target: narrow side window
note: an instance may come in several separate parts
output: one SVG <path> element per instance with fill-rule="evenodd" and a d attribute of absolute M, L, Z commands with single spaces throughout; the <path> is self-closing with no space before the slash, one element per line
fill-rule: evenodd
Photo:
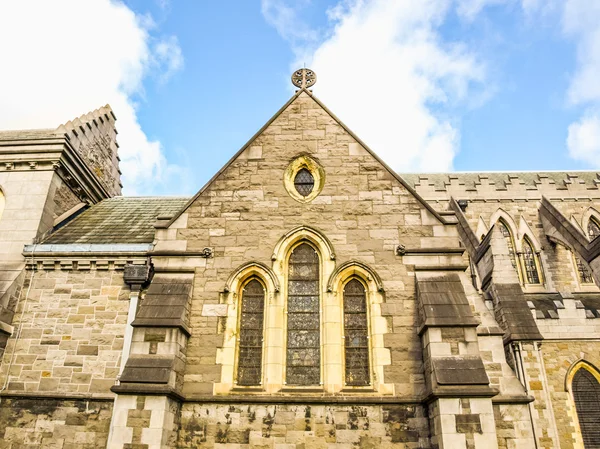
<path fill-rule="evenodd" d="M 527 238 L 524 238 L 522 246 L 523 250 L 523 261 L 525 270 L 526 278 L 526 282 L 529 284 L 540 284 L 540 275 L 538 269 L 538 264 L 537 257 L 535 253 L 531 244 Z"/>
<path fill-rule="evenodd" d="M 593 217 L 591 217 L 588 223 L 588 234 L 590 241 L 592 241 L 597 238 L 600 237 L 600 223 Z"/>
<path fill-rule="evenodd" d="M 239 330 L 239 345 L 237 375 L 237 384 L 245 386 L 255 386 L 261 384 L 262 372 L 263 334 L 265 290 L 259 280 L 253 279 L 246 284 L 242 290 L 241 311 Z"/>
<path fill-rule="evenodd" d="M 514 242 L 513 237 L 507 225 L 503 220 L 499 220 L 498 225 L 501 232 L 506 241 L 508 247 L 509 255 L 510 260 L 513 267 L 517 269 L 516 255 L 515 246 Z"/>
<path fill-rule="evenodd" d="M 592 373 L 584 368 L 580 368 L 574 375 L 572 383 L 572 390 L 581 432 L 585 448 L 595 448 L 600 447 L 600 384 Z"/>
<path fill-rule="evenodd" d="M 362 283 L 356 279 L 352 279 L 345 285 L 343 294 L 344 318 L 345 374 L 345 384 L 351 386 L 365 386 L 370 384 L 369 342 L 368 333 L 367 308 L 366 294 L 365 289 Z"/>

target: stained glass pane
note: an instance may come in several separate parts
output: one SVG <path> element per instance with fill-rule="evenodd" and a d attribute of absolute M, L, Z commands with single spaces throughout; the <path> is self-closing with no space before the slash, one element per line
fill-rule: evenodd
<path fill-rule="evenodd" d="M 591 273 L 587 266 L 583 263 L 579 257 L 576 257 L 576 261 L 577 269 L 579 277 L 581 283 L 594 283 L 593 278 Z"/>
<path fill-rule="evenodd" d="M 347 385 L 356 386 L 370 385 L 369 347 L 367 314 L 366 305 L 366 295 L 364 287 L 360 281 L 353 279 L 346 284 L 344 290 L 344 320 L 345 362 L 345 379 Z"/>
<path fill-rule="evenodd" d="M 540 284 L 540 279 L 535 258 L 536 257 L 530 243 L 525 238 L 523 241 L 523 261 L 524 261 L 527 283 L 532 284 Z"/>
<path fill-rule="evenodd" d="M 319 288 L 319 258 L 314 248 L 307 244 L 301 244 L 293 250 L 289 262 L 287 322 L 287 348 L 286 381 L 287 385 L 298 385 L 307 386 L 320 384 L 320 317 Z"/>
<path fill-rule="evenodd" d="M 516 261 L 515 251 L 513 239 L 511 234 L 506 224 L 502 221 L 498 221 L 498 226 L 504 237 L 508 246 L 509 256 L 512 265 L 515 270 L 517 266 Z"/>
<path fill-rule="evenodd" d="M 590 241 L 591 241 L 600 236 L 600 224 L 593 218 L 592 217 L 588 223 L 588 233 Z"/>
<path fill-rule="evenodd" d="M 314 178 L 310 171 L 304 168 L 301 168 L 296 175 L 294 180 L 294 184 L 296 189 L 299 194 L 306 197 L 311 193 L 314 187 Z"/>
<path fill-rule="evenodd" d="M 600 427 L 598 424 L 600 421 L 600 385 L 593 374 L 586 369 L 581 368 L 575 373 L 572 384 L 573 395 L 576 407 L 579 424 L 585 448 L 600 448 Z"/>
<path fill-rule="evenodd" d="M 264 310 L 264 301 L 265 295 L 263 286 L 256 280 L 252 280 L 243 288 L 239 336 L 239 348 L 237 378 L 237 384 L 247 386 L 260 385 L 262 374 L 262 356 L 263 334 Z"/>

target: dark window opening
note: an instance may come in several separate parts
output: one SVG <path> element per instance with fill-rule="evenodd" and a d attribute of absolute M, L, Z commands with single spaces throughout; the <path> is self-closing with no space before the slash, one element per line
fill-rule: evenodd
<path fill-rule="evenodd" d="M 239 348 L 237 378 L 237 384 L 245 386 L 255 386 L 261 384 L 262 370 L 263 331 L 264 315 L 264 304 L 265 294 L 264 289 L 260 282 L 255 279 L 247 283 L 242 292 L 242 298 L 241 313 L 239 335 Z"/>
<path fill-rule="evenodd" d="M 600 385 L 593 374 L 586 369 L 582 368 L 575 373 L 573 378 L 572 387 L 573 395 L 576 407 L 580 427 L 585 449 L 600 448 Z"/>
<path fill-rule="evenodd" d="M 314 178 L 310 171 L 305 168 L 301 168 L 296 175 L 294 180 L 294 184 L 296 189 L 299 194 L 305 197 L 309 195 L 313 191 L 314 187 Z"/>
<path fill-rule="evenodd" d="M 536 262 L 536 257 L 531 245 L 526 238 L 523 242 L 523 259 L 524 263 L 527 282 L 529 284 L 540 284 L 540 278 L 537 267 Z"/>
<path fill-rule="evenodd" d="M 345 356 L 345 380 L 347 385 L 354 386 L 365 386 L 370 384 L 369 347 L 367 315 L 367 306 L 365 289 L 360 281 L 353 279 L 346 284 L 344 290 L 344 334 Z"/>
<path fill-rule="evenodd" d="M 588 225 L 588 233 L 590 241 L 592 241 L 597 238 L 600 237 L 600 225 L 594 218 L 590 218 Z"/>

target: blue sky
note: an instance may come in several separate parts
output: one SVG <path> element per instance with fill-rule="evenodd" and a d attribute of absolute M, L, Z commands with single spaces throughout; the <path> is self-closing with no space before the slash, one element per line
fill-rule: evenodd
<path fill-rule="evenodd" d="M 600 168 L 600 88 L 595 75 L 600 73 L 600 3 L 587 0 L 335 0 L 190 1 L 176 0 L 58 0 L 47 11 L 39 0 L 1 4 L 0 10 L 0 57 L 14 59 L 26 74 L 0 74 L 0 99 L 6 107 L 0 114 L 0 129 L 52 127 L 109 102 L 117 116 L 126 194 L 193 194 L 294 94 L 289 78 L 293 69 L 305 63 L 319 75 L 313 92 L 398 172 L 419 171 L 583 170 Z M 64 60 L 48 57 L 43 74 L 33 64 L 60 49 L 74 56 L 65 69 Z M 39 17 L 28 17 L 31 10 L 39 11 Z M 2 33 L 10 34 L 10 49 Z M 57 25 L 66 31 L 56 33 Z"/>

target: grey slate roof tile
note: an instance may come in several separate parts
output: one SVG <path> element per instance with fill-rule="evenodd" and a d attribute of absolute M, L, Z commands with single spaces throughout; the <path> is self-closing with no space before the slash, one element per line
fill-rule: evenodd
<path fill-rule="evenodd" d="M 179 211 L 187 202 L 190 198 L 178 197 L 114 197 L 103 201 L 89 208 L 64 226 L 56 230 L 43 241 L 44 244 L 75 244 L 79 243 L 94 244 L 123 243 L 151 243 L 154 238 L 155 229 L 154 224 L 158 216 L 173 215 Z"/>

